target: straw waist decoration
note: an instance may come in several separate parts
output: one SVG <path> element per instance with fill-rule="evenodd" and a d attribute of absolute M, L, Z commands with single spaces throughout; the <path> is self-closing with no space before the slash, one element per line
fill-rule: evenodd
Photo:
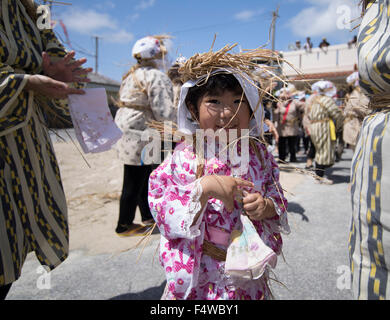
<path fill-rule="evenodd" d="M 287 124 L 291 125 L 294 124 L 299 121 L 299 118 L 297 117 L 294 118 L 289 120 L 287 120 L 282 124 Z"/>
<path fill-rule="evenodd" d="M 226 250 L 220 248 L 214 245 L 217 244 L 226 247 L 228 246 L 230 237 L 230 233 L 219 228 L 208 226 L 203 245 L 203 254 L 209 255 L 211 257 L 219 261 L 226 261 Z"/>
<path fill-rule="evenodd" d="M 150 107 L 148 106 L 135 105 L 131 104 L 126 104 L 122 102 L 121 102 L 117 105 L 122 108 L 127 108 L 134 109 L 140 111 L 142 111 L 150 109 Z"/>
<path fill-rule="evenodd" d="M 386 109 L 386 110 L 390 108 L 390 94 L 386 92 L 382 92 L 384 93 L 380 93 L 370 96 L 370 101 L 368 107 L 373 110 L 380 111 L 377 109 Z"/>
<path fill-rule="evenodd" d="M 310 120 L 310 123 L 313 123 L 311 124 L 316 123 L 321 123 L 328 122 L 332 119 L 328 118 L 324 118 L 326 119 L 316 120 Z"/>

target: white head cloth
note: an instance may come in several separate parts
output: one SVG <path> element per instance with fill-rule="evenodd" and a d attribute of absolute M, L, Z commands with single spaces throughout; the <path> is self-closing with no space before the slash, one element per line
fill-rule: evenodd
<path fill-rule="evenodd" d="M 359 73 L 356 71 L 355 71 L 346 78 L 346 82 L 350 85 L 352 85 L 356 87 L 357 86 L 359 86 Z"/>
<path fill-rule="evenodd" d="M 314 83 L 311 88 L 313 92 L 323 94 L 329 97 L 333 97 L 336 95 L 337 91 L 337 89 L 333 83 L 329 81 L 323 80 L 321 80 Z"/>
<path fill-rule="evenodd" d="M 150 59 L 154 57 L 159 53 L 161 52 L 160 44 L 159 40 L 151 36 L 147 36 L 136 41 L 134 45 L 132 51 L 132 56 L 139 55 L 141 59 Z"/>
<path fill-rule="evenodd" d="M 132 49 L 132 54 L 134 58 L 137 54 L 141 59 L 153 59 L 155 63 L 157 68 L 163 71 L 167 71 L 170 67 L 172 63 L 171 59 L 168 53 L 172 45 L 170 39 L 164 39 L 163 42 L 152 36 L 147 36 L 136 41 Z M 162 58 L 155 58 L 162 50 L 161 45 L 165 47 L 166 51 Z"/>
<path fill-rule="evenodd" d="M 258 89 L 247 79 L 245 79 L 239 74 L 230 68 L 223 68 L 211 72 L 211 76 L 217 73 L 229 73 L 235 76 L 243 89 L 245 95 L 254 114 L 249 124 L 250 136 L 260 136 L 263 132 L 263 130 L 267 130 L 268 128 L 264 123 L 262 128 L 263 118 L 263 107 L 261 104 Z M 177 120 L 178 118 L 178 130 L 185 134 L 196 134 L 196 129 L 200 129 L 199 124 L 191 119 L 192 117 L 186 105 L 185 101 L 189 88 L 193 87 L 205 79 L 207 75 L 206 75 L 196 80 L 190 80 L 183 84 L 181 88 Z"/>

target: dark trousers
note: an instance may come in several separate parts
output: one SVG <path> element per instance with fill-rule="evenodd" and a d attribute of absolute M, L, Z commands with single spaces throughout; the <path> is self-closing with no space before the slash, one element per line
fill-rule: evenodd
<path fill-rule="evenodd" d="M 145 221 L 153 218 L 150 211 L 148 201 L 148 182 L 150 174 L 157 167 L 150 165 L 138 166 L 128 165 L 124 165 L 124 175 L 122 192 L 120 200 L 120 210 L 119 214 L 118 225 L 128 225 L 132 224 L 135 217 L 136 207 L 138 206 L 140 210 L 142 221 Z"/>
<path fill-rule="evenodd" d="M 320 177 L 324 177 L 325 171 L 325 169 L 329 167 L 330 166 L 322 165 L 321 165 L 317 163 L 315 165 L 315 171 L 316 175 L 318 175 Z"/>
<path fill-rule="evenodd" d="M 303 139 L 303 144 L 305 152 L 306 154 L 309 150 L 309 148 L 311 141 L 310 136 L 304 136 Z"/>
<path fill-rule="evenodd" d="M 278 145 L 279 159 L 283 161 L 285 161 L 287 154 L 287 148 L 288 146 L 288 151 L 290 154 L 290 161 L 292 162 L 296 162 L 296 144 L 297 136 L 291 136 L 287 137 L 279 137 Z"/>
<path fill-rule="evenodd" d="M 309 159 L 313 159 L 315 158 L 316 150 L 314 145 L 313 142 L 312 142 L 310 137 L 307 138 L 309 138 L 308 147 L 307 158 Z"/>
<path fill-rule="evenodd" d="M 12 285 L 12 283 L 9 284 L 4 286 L 0 286 L 0 301 L 5 299 Z"/>

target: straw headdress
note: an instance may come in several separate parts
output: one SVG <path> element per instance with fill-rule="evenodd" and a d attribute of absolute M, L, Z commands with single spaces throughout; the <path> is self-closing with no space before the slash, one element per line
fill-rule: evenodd
<path fill-rule="evenodd" d="M 223 68 L 230 68 L 234 70 L 242 76 L 248 79 L 248 75 L 252 75 L 252 73 L 260 68 L 272 77 L 276 77 L 274 73 L 270 71 L 270 67 L 262 66 L 255 62 L 259 60 L 269 62 L 269 64 L 280 64 L 281 58 L 277 52 L 272 50 L 259 48 L 258 49 L 246 50 L 236 54 L 230 53 L 238 44 L 234 44 L 232 45 L 227 45 L 221 49 L 215 52 L 211 51 L 196 54 L 185 62 L 179 69 L 179 71 L 183 84 L 189 80 L 196 80 L 205 76 L 206 74 L 205 83 L 213 71 Z M 255 84 L 253 80 L 251 81 Z"/>

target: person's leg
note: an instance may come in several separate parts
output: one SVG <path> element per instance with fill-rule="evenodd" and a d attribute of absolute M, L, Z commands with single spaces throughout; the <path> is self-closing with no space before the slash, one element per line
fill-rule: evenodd
<path fill-rule="evenodd" d="M 295 138 L 295 153 L 297 153 L 300 151 L 300 147 L 301 137 L 299 133 Z"/>
<path fill-rule="evenodd" d="M 12 283 L 11 283 L 9 284 L 8 284 L 4 286 L 0 286 L 0 301 L 5 300 L 6 297 L 12 285 Z"/>
<path fill-rule="evenodd" d="M 151 173 L 154 169 L 154 167 L 150 165 L 146 166 L 142 166 L 140 169 L 142 176 L 141 178 L 140 176 L 140 191 L 138 195 L 138 205 L 140 210 L 142 221 L 143 222 L 152 222 L 153 218 L 153 217 L 150 211 L 148 200 L 148 195 L 149 177 Z"/>
<path fill-rule="evenodd" d="M 322 177 L 324 176 L 325 170 L 325 166 L 323 165 L 321 165 L 316 162 L 315 165 L 315 172 L 317 176 Z"/>
<path fill-rule="evenodd" d="M 285 161 L 286 155 L 286 137 L 279 137 L 278 145 L 279 159 L 283 161 Z"/>
<path fill-rule="evenodd" d="M 313 160 L 315 158 L 316 150 L 314 145 L 309 136 L 309 146 L 307 156 L 308 158 Z"/>
<path fill-rule="evenodd" d="M 307 154 L 309 150 L 310 137 L 308 136 L 304 136 L 303 139 L 303 143 L 305 154 Z"/>
<path fill-rule="evenodd" d="M 288 141 L 290 156 L 290 162 L 297 162 L 296 153 L 296 146 L 298 138 L 297 136 L 290 136 L 289 138 L 288 136 Z"/>
<path fill-rule="evenodd" d="M 325 173 L 325 169 L 329 168 L 331 166 L 327 165 L 320 165 L 317 163 L 316 162 L 316 167 L 315 171 L 316 175 L 320 177 L 321 179 L 319 182 L 323 184 L 333 185 L 333 181 L 332 180 L 325 177 L 324 178 Z"/>
<path fill-rule="evenodd" d="M 119 217 L 116 232 L 120 233 L 121 232 L 126 230 L 128 226 L 132 224 L 135 217 L 135 213 L 137 204 L 137 198 L 139 186 L 138 184 L 139 182 L 136 175 L 137 172 L 136 167 L 138 166 L 124 165 L 124 174 L 122 192 L 120 199 L 119 207 Z"/>
<path fill-rule="evenodd" d="M 315 147 L 310 138 L 310 135 L 308 138 L 308 149 L 307 153 L 306 164 L 305 168 L 308 169 L 312 169 L 313 167 L 313 159 L 314 161 L 316 150 L 315 152 Z"/>

